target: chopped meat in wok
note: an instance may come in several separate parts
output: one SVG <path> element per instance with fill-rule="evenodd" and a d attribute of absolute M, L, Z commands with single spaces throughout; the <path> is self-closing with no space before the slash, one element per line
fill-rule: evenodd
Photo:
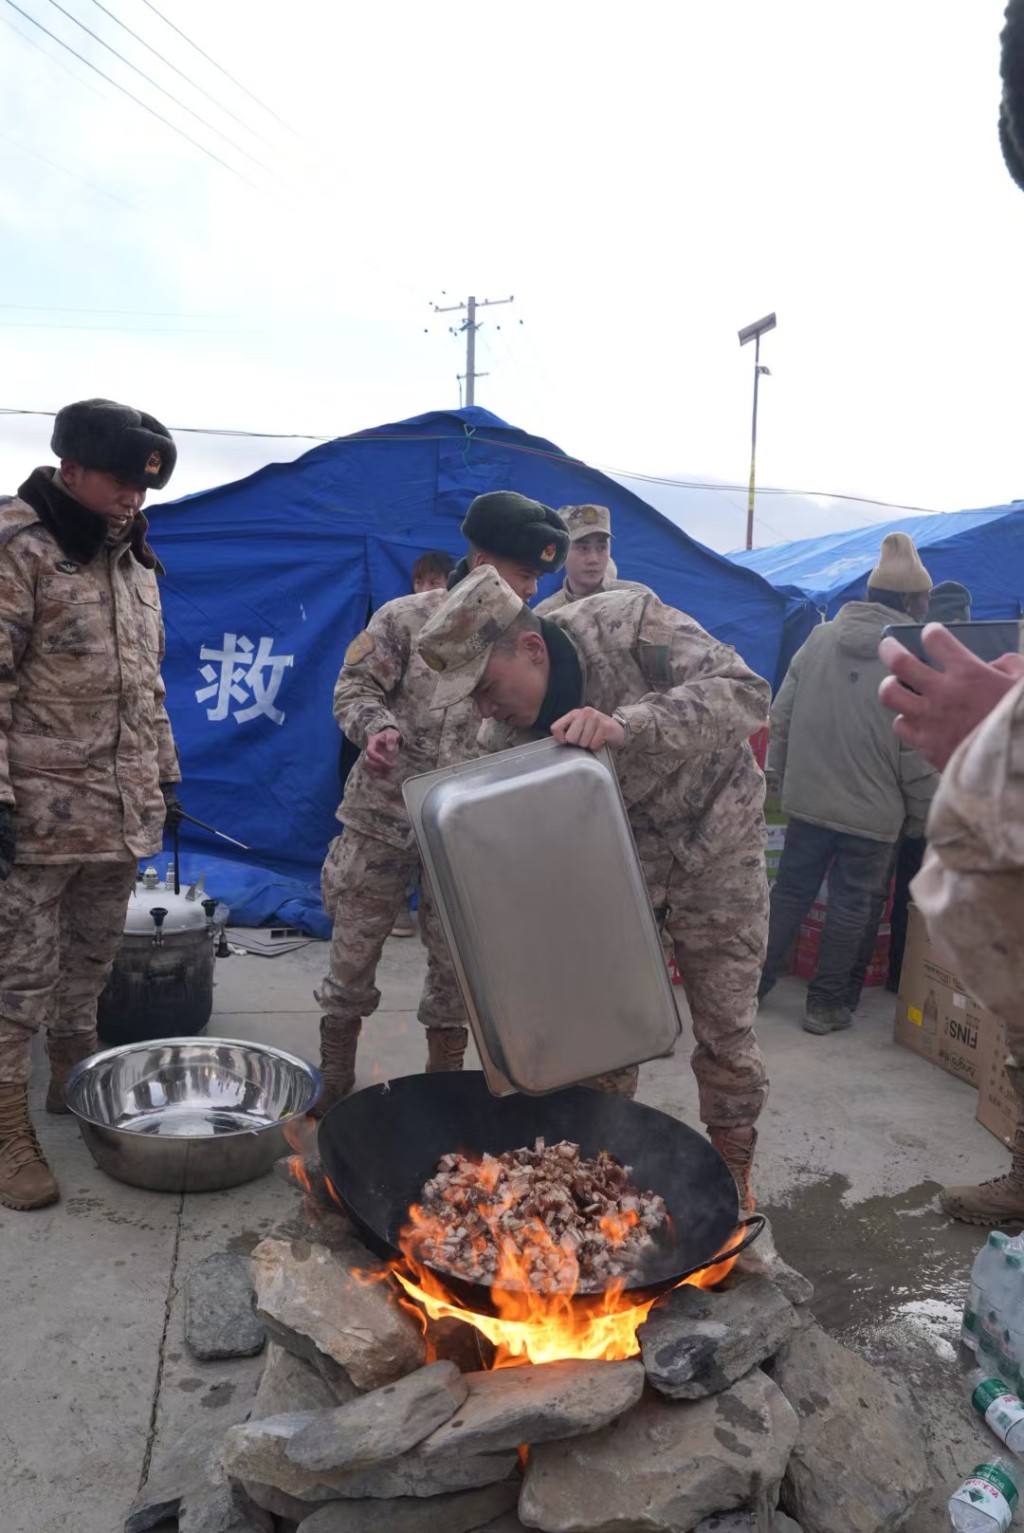
<path fill-rule="evenodd" d="M 403 1237 L 409 1253 L 424 1264 L 471 1281 L 531 1288 L 540 1292 L 598 1292 L 635 1272 L 667 1218 L 664 1200 L 655 1193 L 641 1191 L 630 1183 L 631 1171 L 603 1150 L 594 1158 L 582 1158 L 579 1145 L 564 1141 L 549 1147 L 539 1138 L 533 1149 L 523 1148 L 475 1160 L 457 1153 L 442 1156 Z"/>

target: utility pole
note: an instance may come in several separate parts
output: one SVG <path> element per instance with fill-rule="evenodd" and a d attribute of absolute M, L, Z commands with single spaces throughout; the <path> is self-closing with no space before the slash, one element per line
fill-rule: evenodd
<path fill-rule="evenodd" d="M 771 376 L 768 367 L 760 365 L 760 337 L 776 327 L 776 316 L 774 312 L 738 332 L 741 347 L 753 339 L 755 343 L 755 351 L 750 472 L 749 482 L 746 539 L 746 549 L 753 549 L 755 494 L 755 473 L 759 379 L 762 374 Z"/>
<path fill-rule="evenodd" d="M 477 372 L 475 366 L 475 337 L 479 324 L 476 319 L 476 310 L 487 307 L 513 303 L 514 295 L 498 300 L 479 300 L 471 294 L 465 302 L 443 307 L 434 304 L 434 312 L 441 313 L 465 311 L 466 316 L 460 327 L 450 327 L 450 333 L 457 336 L 462 334 L 466 335 L 466 373 L 458 376 L 465 379 L 466 385 L 465 403 L 469 407 L 475 403 L 475 379 L 489 374 Z"/>

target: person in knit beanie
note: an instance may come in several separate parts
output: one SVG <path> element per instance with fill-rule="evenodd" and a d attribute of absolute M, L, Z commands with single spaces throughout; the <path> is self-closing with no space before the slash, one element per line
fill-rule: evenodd
<path fill-rule="evenodd" d="M 779 778 L 783 809 L 790 819 L 771 900 L 769 935 L 759 994 L 766 997 L 779 975 L 798 930 L 828 874 L 829 895 L 817 966 L 808 986 L 804 1029 L 819 1037 L 850 1027 L 867 967 L 862 957 L 869 931 L 877 932 L 896 847 L 905 828 L 920 836 L 939 774 L 895 737 L 878 689 L 885 673 L 877 650 L 885 628 L 924 620 L 933 583 L 911 539 L 903 532 L 886 534 L 868 582 L 865 600 L 845 603 L 836 618 L 817 627 L 794 658 L 771 711 L 768 771 Z"/>
<path fill-rule="evenodd" d="M 882 541 L 879 559 L 868 580 L 868 601 L 906 614 L 915 622 L 923 622 L 927 618 L 932 588 L 932 582 L 912 540 L 906 533 L 895 532 L 886 535 Z"/>

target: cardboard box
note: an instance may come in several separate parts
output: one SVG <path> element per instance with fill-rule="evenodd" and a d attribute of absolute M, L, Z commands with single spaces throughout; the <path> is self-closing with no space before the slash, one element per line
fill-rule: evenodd
<path fill-rule="evenodd" d="M 981 1086 L 983 1044 L 996 1027 L 996 1019 L 969 994 L 932 948 L 924 919 L 917 907 L 910 906 L 908 932 L 894 1027 L 894 1040 L 970 1085 Z"/>
<path fill-rule="evenodd" d="M 1021 1101 L 1011 1084 L 1005 1066 L 1007 1052 L 1005 1023 L 993 1017 L 991 1026 L 986 1029 L 980 1047 L 980 1068 L 979 1095 L 976 1116 L 978 1121 L 1005 1144 L 1012 1146 L 1015 1129 L 1022 1116 Z"/>

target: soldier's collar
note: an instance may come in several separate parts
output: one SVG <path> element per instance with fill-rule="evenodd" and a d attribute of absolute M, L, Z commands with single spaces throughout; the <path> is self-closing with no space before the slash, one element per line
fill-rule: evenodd
<path fill-rule="evenodd" d="M 549 682 L 541 708 L 533 727 L 535 731 L 546 734 L 557 720 L 582 704 L 584 684 L 582 664 L 570 637 L 556 624 L 542 617 L 540 621 L 550 663 Z"/>
<path fill-rule="evenodd" d="M 90 511 L 71 496 L 60 481 L 56 469 L 46 466 L 35 469 L 18 490 L 18 496 L 35 511 L 41 523 L 56 541 L 65 556 L 76 563 L 87 564 L 106 546 L 108 528 L 105 519 Z M 131 553 L 142 566 L 163 574 L 163 570 L 147 541 L 148 521 L 140 510 L 133 521 L 128 541 Z"/>

